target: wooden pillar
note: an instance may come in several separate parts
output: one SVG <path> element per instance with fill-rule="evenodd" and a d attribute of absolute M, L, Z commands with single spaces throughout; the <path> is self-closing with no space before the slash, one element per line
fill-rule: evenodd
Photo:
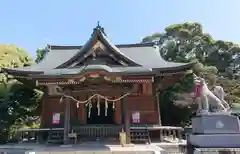
<path fill-rule="evenodd" d="M 78 121 L 82 123 L 80 124 L 86 124 L 87 120 L 86 115 L 86 111 L 85 104 L 81 103 L 79 104 L 78 113 Z M 78 100 L 83 101 L 88 99 L 87 95 L 85 94 L 81 94 L 78 99 Z"/>
<path fill-rule="evenodd" d="M 122 113 L 123 117 L 124 131 L 126 134 L 126 143 L 129 144 L 130 144 L 131 140 L 130 133 L 130 123 L 129 110 L 127 98 L 127 96 L 123 98 L 121 102 L 122 104 L 122 108 L 121 108 L 123 115 Z"/>
<path fill-rule="evenodd" d="M 40 128 L 45 128 L 46 126 L 46 124 L 45 119 L 46 119 L 44 115 L 46 114 L 45 111 L 45 105 L 46 103 L 50 103 L 51 102 L 47 102 L 48 94 L 48 88 L 45 86 L 43 90 L 44 93 L 42 99 L 41 104 L 42 102 L 41 106 L 42 104 L 41 109 L 41 114 L 40 121 L 41 119 L 40 124 Z M 44 141 L 44 134 L 46 134 L 42 132 L 38 132 L 37 135 L 37 142 L 39 143 L 43 143 Z"/>
<path fill-rule="evenodd" d="M 85 120 L 85 104 L 80 103 L 82 104 L 79 105 L 78 112 L 78 120 L 84 122 Z"/>
<path fill-rule="evenodd" d="M 69 142 L 68 134 L 70 131 L 70 115 L 71 103 L 70 105 L 71 101 L 70 98 L 66 97 L 65 100 L 64 104 L 65 103 L 64 121 L 64 144 L 68 144 Z M 70 97 L 71 93 L 69 89 L 66 91 L 66 95 L 69 95 Z"/>
<path fill-rule="evenodd" d="M 156 102 L 156 108 L 157 116 L 157 120 L 159 125 L 163 125 L 161 123 L 161 119 L 160 108 L 159 95 L 159 93 L 157 92 L 154 94 L 156 95 L 155 100 L 156 98 L 155 104 Z"/>
<path fill-rule="evenodd" d="M 42 103 L 41 106 L 42 104 L 41 109 L 42 107 L 41 112 L 41 119 L 39 120 L 41 120 L 40 124 L 40 128 L 44 128 L 45 122 L 45 115 L 44 117 L 45 113 L 45 104 L 47 99 L 48 93 L 48 88 L 46 87 L 45 86 L 43 92 L 44 92 L 41 103 Z"/>
<path fill-rule="evenodd" d="M 121 119 L 124 119 L 120 116 L 124 113 L 121 113 L 122 109 L 121 111 L 121 101 L 119 100 L 115 102 L 115 120 L 116 124 L 122 124 L 121 121 Z"/>
<path fill-rule="evenodd" d="M 156 115 L 157 119 L 157 124 L 160 125 L 161 125 L 161 121 L 160 110 L 159 97 L 159 93 L 157 91 L 157 85 L 156 87 L 157 83 L 154 82 L 152 87 L 153 89 L 152 88 L 154 100 L 155 106 Z"/>

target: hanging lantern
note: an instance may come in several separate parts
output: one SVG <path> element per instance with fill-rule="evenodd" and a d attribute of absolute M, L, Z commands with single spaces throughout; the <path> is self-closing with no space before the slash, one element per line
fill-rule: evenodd
<path fill-rule="evenodd" d="M 98 116 L 100 116 L 100 97 L 98 95 L 97 105 L 98 114 L 97 112 Z"/>
<path fill-rule="evenodd" d="M 105 98 L 105 116 L 107 116 L 108 105 L 107 98 Z"/>

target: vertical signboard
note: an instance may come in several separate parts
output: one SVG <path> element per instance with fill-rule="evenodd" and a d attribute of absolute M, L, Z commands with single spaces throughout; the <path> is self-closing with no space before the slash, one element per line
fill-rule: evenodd
<path fill-rule="evenodd" d="M 132 123 L 140 123 L 140 112 L 133 112 L 132 115 Z"/>
<path fill-rule="evenodd" d="M 52 122 L 54 124 L 60 124 L 60 113 L 53 113 L 53 117 Z"/>

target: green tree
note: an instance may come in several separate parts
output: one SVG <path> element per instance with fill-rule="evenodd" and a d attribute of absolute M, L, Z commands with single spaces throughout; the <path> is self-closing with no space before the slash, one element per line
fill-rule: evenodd
<path fill-rule="evenodd" d="M 233 68 L 232 63 L 237 58 L 240 53 L 240 49 L 239 45 L 230 42 L 219 40 L 215 40 L 208 34 L 203 32 L 203 28 L 201 24 L 195 22 L 191 23 L 187 23 L 179 24 L 172 25 L 165 28 L 164 32 L 158 32 L 144 38 L 142 40 L 143 43 L 149 42 L 153 42 L 158 43 L 160 51 L 159 51 L 164 59 L 168 61 L 181 62 L 185 62 L 196 61 L 201 62 L 196 66 L 198 75 L 202 75 L 206 77 L 212 76 L 216 76 L 217 84 L 222 85 L 224 89 L 227 94 L 226 98 L 227 98 L 229 102 L 232 102 L 240 100 L 240 91 L 239 80 L 231 80 L 227 77 L 235 76 L 236 72 L 236 68 Z M 191 108 L 192 101 L 186 100 L 183 98 L 179 98 L 178 93 L 184 93 L 186 92 L 179 89 L 186 89 L 184 84 L 179 84 L 183 81 L 180 81 L 180 83 L 177 83 L 171 87 L 170 87 L 164 92 L 160 94 L 160 102 L 164 102 L 161 106 L 161 110 L 162 116 L 169 118 L 162 121 L 166 124 L 171 124 L 168 122 L 172 122 L 172 124 L 183 124 L 188 122 L 186 117 L 190 116 L 192 109 Z M 172 117 L 170 121 L 169 119 L 171 116 L 167 113 L 165 111 L 166 106 L 171 107 L 166 110 L 171 111 Z M 192 82 L 188 77 L 186 83 Z M 182 103 L 175 103 L 178 102 L 184 102 L 184 106 Z M 181 80 L 186 80 L 185 77 Z"/>
<path fill-rule="evenodd" d="M 18 128 L 27 123 L 26 119 L 29 119 L 29 117 L 35 117 L 40 115 L 39 110 L 42 93 L 38 90 L 27 87 L 23 84 L 19 83 L 15 83 L 10 86 L 8 93 L 2 100 L 0 104 L 0 115 L 1 119 L 0 132 L 0 142 L 2 139 L 6 140 L 11 138 L 12 136 L 11 131 L 13 130 L 10 128 L 14 127 Z"/>
<path fill-rule="evenodd" d="M 47 51 L 45 48 L 38 48 L 36 52 L 37 53 L 37 57 L 35 61 L 37 63 L 38 63 L 43 60 Z"/>
<path fill-rule="evenodd" d="M 21 83 L 17 80 L 16 80 L 14 76 L 10 76 L 2 72 L 0 75 L 1 78 L 0 83 L 0 118 L 0 141 L 9 139 L 11 131 L 12 126 L 20 123 L 24 123 L 24 120 L 28 117 L 33 116 L 33 113 L 38 114 L 38 110 L 40 106 L 39 104 L 41 97 L 42 93 L 39 91 L 25 85 L 26 82 Z M 33 60 L 27 53 L 27 52 L 20 48 L 13 45 L 0 45 L 0 67 L 15 67 L 13 68 L 20 67 L 28 66 L 33 64 Z"/>
<path fill-rule="evenodd" d="M 184 103 L 177 103 L 177 100 L 181 99 L 178 94 L 188 92 L 192 92 L 194 88 L 194 84 L 193 83 L 194 77 L 192 73 L 186 73 L 186 74 L 179 82 L 174 85 L 167 88 L 160 92 L 159 100 L 160 104 L 160 111 L 162 120 L 162 124 L 165 125 L 183 126 L 189 124 L 189 116 L 192 115 L 196 107 L 192 102 L 187 102 L 185 101 L 189 101 L 184 98 L 182 98 L 182 99 Z M 163 102 L 165 103 L 160 103 Z"/>

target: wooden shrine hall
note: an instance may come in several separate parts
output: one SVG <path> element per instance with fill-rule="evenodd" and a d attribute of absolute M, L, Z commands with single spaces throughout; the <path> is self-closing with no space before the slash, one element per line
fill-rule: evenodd
<path fill-rule="evenodd" d="M 132 44 L 114 45 L 108 38 L 103 28 L 98 25 L 93 31 L 88 41 L 82 46 L 65 46 L 49 45 L 45 48 L 47 52 L 43 60 L 39 63 L 31 66 L 20 68 L 2 68 L 3 71 L 14 76 L 20 80 L 23 78 L 34 82 L 39 87 L 45 90 L 42 102 L 41 126 L 42 131 L 41 136 L 42 140 L 52 141 L 57 139 L 62 141 L 67 144 L 71 138 L 75 137 L 79 140 L 111 139 L 119 137 L 119 132 L 125 132 L 127 144 L 142 137 L 137 135 L 144 130 L 146 136 L 149 138 L 149 131 L 154 128 L 161 127 L 161 120 L 159 108 L 159 103 L 165 102 L 158 102 L 158 96 L 157 91 L 175 83 L 184 75 L 185 71 L 192 68 L 193 63 L 181 63 L 167 62 L 162 58 L 158 47 L 152 43 L 140 44 Z"/>

